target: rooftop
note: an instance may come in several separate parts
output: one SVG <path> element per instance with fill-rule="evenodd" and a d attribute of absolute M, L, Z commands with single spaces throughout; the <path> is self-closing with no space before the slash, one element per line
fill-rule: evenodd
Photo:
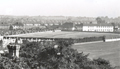
<path fill-rule="evenodd" d="M 111 24 L 101 23 L 103 24 L 83 24 L 83 26 L 114 26 Z"/>

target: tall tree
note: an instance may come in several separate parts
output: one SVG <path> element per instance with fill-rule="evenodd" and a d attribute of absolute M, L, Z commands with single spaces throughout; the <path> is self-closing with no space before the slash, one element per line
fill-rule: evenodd
<path fill-rule="evenodd" d="M 13 26 L 11 25 L 10 24 L 9 30 L 13 30 Z"/>
<path fill-rule="evenodd" d="M 105 20 L 104 20 L 99 17 L 97 17 L 96 20 L 98 24 L 105 23 Z"/>

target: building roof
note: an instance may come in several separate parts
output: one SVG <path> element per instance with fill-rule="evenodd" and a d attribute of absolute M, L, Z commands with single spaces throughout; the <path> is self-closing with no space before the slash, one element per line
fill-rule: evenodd
<path fill-rule="evenodd" d="M 111 24 L 103 23 L 105 24 L 83 24 L 83 26 L 114 26 Z"/>

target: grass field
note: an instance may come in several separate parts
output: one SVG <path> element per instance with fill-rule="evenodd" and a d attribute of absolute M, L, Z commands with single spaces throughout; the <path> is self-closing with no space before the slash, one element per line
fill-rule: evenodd
<path fill-rule="evenodd" d="M 30 37 L 43 38 L 82 38 L 87 37 L 100 36 L 106 36 L 106 38 L 116 38 L 120 37 L 120 35 L 119 34 L 109 33 L 99 33 L 85 32 L 65 32 L 61 31 L 63 32 L 44 32 L 40 33 L 42 32 L 34 33 L 25 34 L 15 35 L 9 35 L 9 37 Z"/>
<path fill-rule="evenodd" d="M 83 52 L 84 54 L 88 54 L 89 52 L 89 58 L 91 58 L 91 59 L 100 57 L 110 61 L 110 63 L 114 66 L 119 66 L 120 64 L 120 41 L 116 41 L 114 42 L 104 42 L 94 43 L 88 44 L 90 43 L 86 44 L 76 44 L 72 46 L 73 48 L 78 50 L 78 52 Z"/>

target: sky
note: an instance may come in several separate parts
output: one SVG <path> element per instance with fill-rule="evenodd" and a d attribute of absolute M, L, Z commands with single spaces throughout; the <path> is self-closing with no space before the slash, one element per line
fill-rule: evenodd
<path fill-rule="evenodd" d="M 120 16 L 120 0 L 0 0 L 0 15 L 9 15 L 24 16 L 24 15 L 31 16 L 40 16 L 38 15 L 43 16 L 73 16 L 90 17 L 106 16 L 111 17 L 116 17 Z"/>

